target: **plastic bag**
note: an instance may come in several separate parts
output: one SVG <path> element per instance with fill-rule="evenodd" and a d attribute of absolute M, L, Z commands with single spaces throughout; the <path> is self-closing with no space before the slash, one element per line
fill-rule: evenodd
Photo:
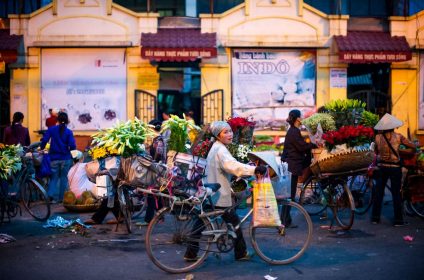
<path fill-rule="evenodd" d="M 104 169 L 108 170 L 113 179 L 114 180 L 115 180 L 119 170 L 120 164 L 120 157 L 116 156 L 112 157 L 108 157 L 104 159 L 99 160 L 95 160 L 87 163 L 85 167 L 86 173 L 86 174 L 91 182 L 95 183 L 96 181 L 96 175 L 99 171 Z"/>
<path fill-rule="evenodd" d="M 37 175 L 42 178 L 44 177 L 48 177 L 52 174 L 51 167 L 51 162 L 49 154 L 45 153 L 43 157 L 39 171 L 39 172 Z"/>
<path fill-rule="evenodd" d="M 253 182 L 253 227 L 266 227 L 281 226 L 281 222 L 278 211 L 278 207 L 276 199 L 269 175 L 268 171 L 262 178 L 259 178 Z"/>
<path fill-rule="evenodd" d="M 119 173 L 118 178 L 128 184 L 134 186 L 146 187 L 154 185 L 158 182 L 158 177 L 162 177 L 166 176 L 167 169 L 165 165 L 158 163 L 154 162 L 152 158 L 144 156 L 134 156 L 122 159 L 121 164 L 121 168 Z"/>
<path fill-rule="evenodd" d="M 69 171 L 67 176 L 70 189 L 78 198 L 84 191 L 89 190 L 87 191 L 92 191 L 95 186 L 95 184 L 91 182 L 90 181 L 87 176 L 85 169 L 86 163 L 76 163 L 75 165 L 71 167 Z"/>
<path fill-rule="evenodd" d="M 279 175 L 270 180 L 274 189 L 274 193 L 277 199 L 289 198 L 291 195 L 291 178 L 292 174 L 288 170 L 288 165 L 287 163 L 283 163 L 279 165 Z"/>

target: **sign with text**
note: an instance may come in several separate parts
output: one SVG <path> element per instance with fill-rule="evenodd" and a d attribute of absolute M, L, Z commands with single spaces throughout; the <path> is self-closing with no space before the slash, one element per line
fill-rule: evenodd
<path fill-rule="evenodd" d="M 217 53 L 216 48 L 152 48 L 146 47 L 141 49 L 141 56 L 147 59 L 159 61 L 194 61 L 198 59 L 205 58 L 209 58 L 216 57 Z"/>
<path fill-rule="evenodd" d="M 333 88 L 347 88 L 347 69 L 345 68 L 331 68 L 330 71 L 330 87 Z"/>
<path fill-rule="evenodd" d="M 305 112 L 314 110 L 315 106 L 316 90 L 316 52 L 307 50 L 280 51 L 276 50 L 256 49 L 253 50 L 243 49 L 238 50 L 234 50 L 232 58 L 232 93 L 233 111 L 234 115 L 247 117 L 252 116 L 257 123 L 256 127 L 264 129 L 280 129 L 284 125 L 290 110 L 295 108 Z"/>
<path fill-rule="evenodd" d="M 73 130 L 95 130 L 108 128 L 115 124 L 117 120 L 126 120 L 126 92 L 127 86 L 125 49 L 104 48 L 80 49 L 43 49 L 41 67 L 42 101 L 42 128 L 46 128 L 45 121 L 49 114 L 49 108 L 57 108 L 67 112 L 70 120 L 69 128 Z"/>
<path fill-rule="evenodd" d="M 344 62 L 355 63 L 383 62 L 389 63 L 394 62 L 408 61 L 412 59 L 412 52 L 393 52 L 383 51 L 385 52 L 378 51 L 372 52 L 374 51 L 340 51 L 339 54 L 339 59 Z"/>

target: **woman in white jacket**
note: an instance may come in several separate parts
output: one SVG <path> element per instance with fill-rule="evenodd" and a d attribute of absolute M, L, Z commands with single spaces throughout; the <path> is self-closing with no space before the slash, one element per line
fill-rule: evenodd
<path fill-rule="evenodd" d="M 263 166 L 252 166 L 238 162 L 230 153 L 226 146 L 232 142 L 233 137 L 233 133 L 228 123 L 224 121 L 216 121 L 211 124 L 211 132 L 217 139 L 212 146 L 207 157 L 207 166 L 205 172 L 206 176 L 204 180 L 207 183 L 218 183 L 222 186 L 212 198 L 214 204 L 216 208 L 226 208 L 232 206 L 231 187 L 231 176 L 251 176 L 255 174 L 265 174 L 267 168 Z M 240 228 L 236 231 L 237 237 L 234 245 L 235 260 L 249 260 L 252 256 L 246 249 L 246 244 L 243 237 L 242 231 Z M 240 220 L 234 209 L 222 216 L 225 222 L 237 225 Z M 187 250 L 184 257 L 188 261 L 196 261 L 198 248 L 193 243 Z"/>

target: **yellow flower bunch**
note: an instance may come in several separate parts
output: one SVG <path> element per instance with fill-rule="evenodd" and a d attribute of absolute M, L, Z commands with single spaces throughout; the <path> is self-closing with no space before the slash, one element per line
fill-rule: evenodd
<path fill-rule="evenodd" d="M 105 147 L 101 146 L 96 146 L 92 148 L 91 148 L 88 153 L 94 159 L 98 159 L 107 157 L 108 154 Z"/>

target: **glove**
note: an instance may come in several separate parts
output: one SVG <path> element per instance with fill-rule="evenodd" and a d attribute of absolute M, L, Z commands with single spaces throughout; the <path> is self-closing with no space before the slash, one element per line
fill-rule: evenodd
<path fill-rule="evenodd" d="M 255 169 L 255 174 L 265 175 L 264 174 L 266 173 L 267 169 L 265 166 L 257 166 Z"/>

